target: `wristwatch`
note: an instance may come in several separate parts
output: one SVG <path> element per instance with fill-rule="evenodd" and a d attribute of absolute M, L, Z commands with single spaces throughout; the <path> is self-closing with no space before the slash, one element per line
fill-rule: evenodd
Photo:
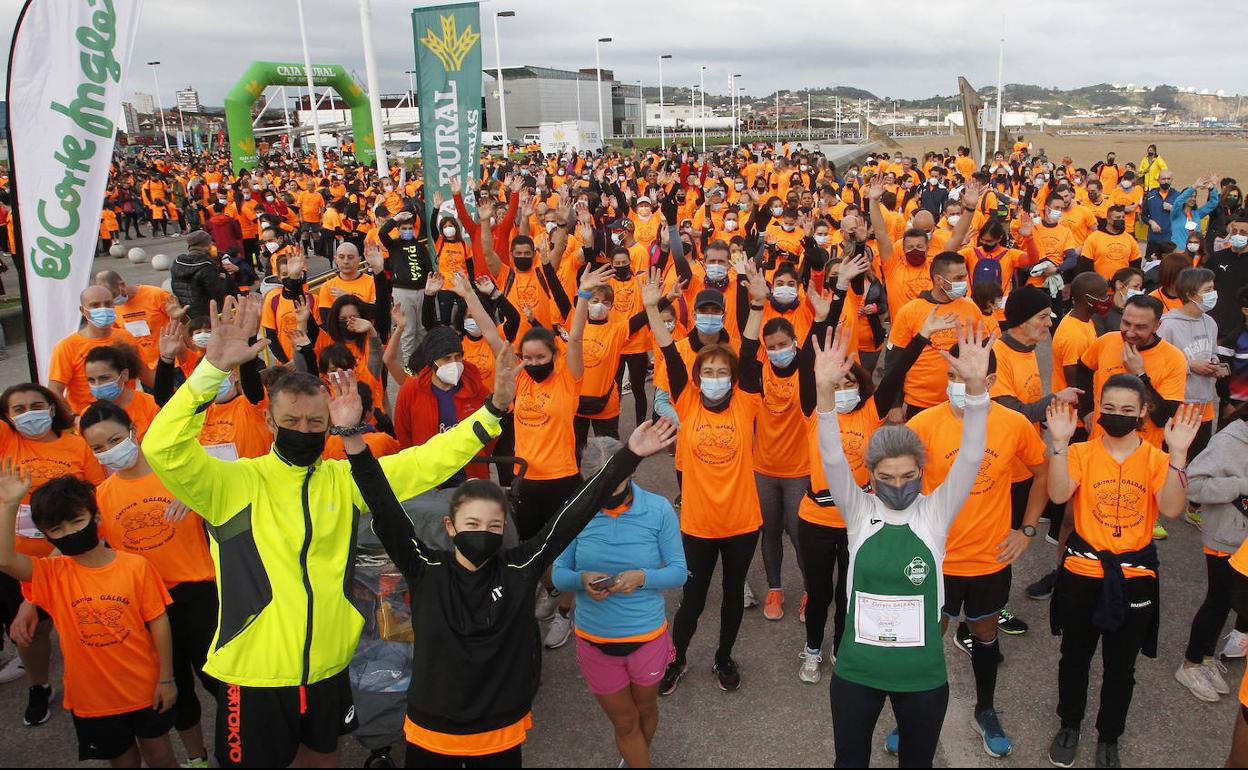
<path fill-rule="evenodd" d="M 361 434 L 368 430 L 368 426 L 364 422 L 353 427 L 345 427 L 334 426 L 330 428 L 329 435 L 344 437 L 349 437 Z"/>
<path fill-rule="evenodd" d="M 1029 525 L 1023 525 L 1020 530 L 1024 535 L 1030 538 L 1034 538 L 1037 533 L 1036 527 Z"/>

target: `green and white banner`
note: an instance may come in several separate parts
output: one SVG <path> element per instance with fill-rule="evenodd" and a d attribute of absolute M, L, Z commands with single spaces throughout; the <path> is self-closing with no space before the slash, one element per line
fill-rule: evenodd
<path fill-rule="evenodd" d="M 442 209 L 449 214 L 454 212 L 449 182 L 456 177 L 465 183 L 465 203 L 475 214 L 475 202 L 467 188 L 467 181 L 478 177 L 482 119 L 482 61 L 479 6 L 477 1 L 417 8 L 412 11 L 422 145 L 422 163 L 427 217 L 432 212 L 434 195 L 440 191 L 445 201 Z"/>

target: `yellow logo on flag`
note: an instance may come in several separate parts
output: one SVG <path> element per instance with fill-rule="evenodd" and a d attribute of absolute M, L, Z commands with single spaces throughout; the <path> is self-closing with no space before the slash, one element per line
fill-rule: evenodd
<path fill-rule="evenodd" d="M 460 71 L 464 60 L 480 38 L 479 34 L 472 31 L 471 25 L 466 27 L 461 36 L 458 32 L 455 15 L 441 16 L 442 38 L 436 37 L 432 28 L 427 29 L 425 37 L 420 40 L 439 60 L 446 71 Z"/>

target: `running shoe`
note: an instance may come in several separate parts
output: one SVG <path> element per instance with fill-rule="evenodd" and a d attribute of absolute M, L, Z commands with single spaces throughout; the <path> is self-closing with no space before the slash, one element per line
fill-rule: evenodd
<path fill-rule="evenodd" d="M 537 590 L 537 596 L 534 615 L 537 620 L 541 622 L 549 621 L 557 612 L 560 599 L 560 594 L 557 590 L 549 591 L 540 585 Z"/>
<path fill-rule="evenodd" d="M 45 724 L 51 717 L 50 707 L 53 691 L 50 685 L 43 686 L 33 686 L 29 688 L 28 701 L 23 720 L 24 726 L 31 727 Z"/>
<path fill-rule="evenodd" d="M 556 649 L 562 647 L 571 637 L 573 630 L 573 624 L 570 618 L 556 611 L 549 624 L 544 640 L 545 647 L 549 649 Z"/>
<path fill-rule="evenodd" d="M 667 696 L 675 692 L 681 680 L 689 669 L 687 663 L 681 663 L 673 662 L 668 665 L 660 684 L 660 695 Z"/>
<path fill-rule="evenodd" d="M 1058 570 L 1052 570 L 1044 576 L 1027 587 L 1025 592 L 1028 597 L 1035 600 L 1042 600 L 1050 597 L 1054 591 L 1058 576 Z"/>
<path fill-rule="evenodd" d="M 1059 539 L 1051 532 L 1046 533 L 1044 538 L 1047 543 L 1055 546 L 1059 545 Z"/>
<path fill-rule="evenodd" d="M 25 677 L 25 670 L 20 657 L 14 655 L 0 670 L 0 684 L 7 684 Z"/>
<path fill-rule="evenodd" d="M 1222 657 L 1231 658 L 1241 658 L 1245 657 L 1245 651 L 1248 646 L 1248 635 L 1232 629 L 1229 634 L 1225 637 L 1226 641 L 1220 653 Z"/>
<path fill-rule="evenodd" d="M 965 623 L 960 623 L 955 633 L 956 648 L 966 653 L 969 657 L 972 653 L 973 641 L 969 626 Z"/>
<path fill-rule="evenodd" d="M 783 590 L 779 589 L 772 589 L 768 591 L 765 601 L 763 612 L 764 617 L 770 621 L 780 621 L 784 616 L 784 610 L 783 606 L 784 594 Z"/>
<path fill-rule="evenodd" d="M 974 728 L 982 738 L 984 750 L 990 757 L 999 758 L 1007 756 L 1012 752 L 1012 742 L 1001 726 L 997 710 L 989 708 L 975 713 L 972 722 Z"/>
<path fill-rule="evenodd" d="M 631 394 L 633 389 L 630 381 L 626 381 L 622 384 L 620 392 L 622 396 Z"/>
<path fill-rule="evenodd" d="M 1199 531 L 1203 531 L 1203 515 L 1201 511 L 1189 504 L 1185 512 L 1184 521 L 1195 528 Z"/>
<path fill-rule="evenodd" d="M 885 745 L 885 751 L 891 756 L 899 756 L 899 733 L 897 728 L 895 728 L 886 736 Z"/>
<path fill-rule="evenodd" d="M 1207 658 L 1200 667 L 1203 672 L 1215 691 L 1220 695 L 1226 695 L 1230 694 L 1230 688 L 1224 677 L 1227 671 L 1227 667 L 1216 658 Z"/>
<path fill-rule="evenodd" d="M 1008 606 L 1000 612 L 998 623 L 999 630 L 1009 635 L 1023 635 L 1030 629 L 1027 623 L 1013 615 Z"/>
<path fill-rule="evenodd" d="M 1154 526 L 1153 535 L 1153 539 L 1159 541 L 1168 539 L 1168 532 L 1160 523 Z"/>
<path fill-rule="evenodd" d="M 1194 697 L 1201 701 L 1212 703 L 1217 702 L 1220 698 L 1212 683 L 1206 675 L 1202 666 L 1193 666 L 1181 665 L 1175 672 L 1175 679 L 1189 690 Z"/>
<path fill-rule="evenodd" d="M 799 658 L 803 661 L 799 671 L 799 680 L 806 683 L 815 684 L 821 680 L 821 674 L 820 665 L 823 659 L 819 651 L 812 651 L 805 649 L 799 654 Z"/>
<path fill-rule="evenodd" d="M 733 659 L 729 658 L 722 662 L 717 661 L 713 667 L 713 671 L 717 676 L 719 686 L 722 691 L 728 692 L 738 690 L 741 684 L 741 676 L 737 665 Z"/>
<path fill-rule="evenodd" d="M 808 598 L 808 593 L 803 592 L 799 608 L 799 622 L 804 624 L 806 621 L 806 609 Z"/>
<path fill-rule="evenodd" d="M 1073 767 L 1077 756 L 1080 737 L 1080 730 L 1072 728 L 1061 728 L 1052 740 L 1049 751 L 1049 760 L 1051 764 L 1058 767 L 1067 768 Z"/>
<path fill-rule="evenodd" d="M 1098 742 L 1096 753 L 1095 767 L 1100 768 L 1121 768 L 1121 763 L 1119 752 L 1119 746 L 1117 742 Z"/>
<path fill-rule="evenodd" d="M 744 608 L 748 609 L 757 606 L 758 602 L 747 581 L 744 585 Z"/>

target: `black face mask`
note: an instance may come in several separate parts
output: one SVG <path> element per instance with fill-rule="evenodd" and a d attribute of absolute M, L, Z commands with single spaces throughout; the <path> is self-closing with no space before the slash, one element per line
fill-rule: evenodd
<path fill-rule="evenodd" d="M 603 508 L 608 510 L 619 508 L 629 502 L 632 496 L 631 487 L 630 483 L 620 492 L 613 494 L 604 501 Z"/>
<path fill-rule="evenodd" d="M 626 266 L 624 267 L 618 267 L 614 268 L 614 275 L 617 281 L 627 281 L 631 279 L 633 274 L 631 268 Z"/>
<path fill-rule="evenodd" d="M 47 537 L 48 541 L 65 556 L 76 556 L 84 554 L 95 548 L 100 543 L 95 519 L 93 516 L 84 528 L 78 531 L 59 538 Z"/>
<path fill-rule="evenodd" d="M 525 365 L 525 370 L 535 382 L 542 382 L 552 374 L 554 369 L 554 361 L 541 364 L 531 364 Z"/>
<path fill-rule="evenodd" d="M 1112 414 L 1101 414 L 1098 419 L 1098 423 L 1111 437 L 1122 438 L 1139 429 L 1141 420 L 1136 416 Z"/>
<path fill-rule="evenodd" d="M 305 467 L 311 466 L 323 453 L 326 440 L 326 432 L 305 432 L 283 427 L 278 427 L 274 443 L 274 448 L 282 459 L 294 466 Z"/>
<path fill-rule="evenodd" d="M 455 547 L 473 566 L 479 568 L 500 551 L 503 543 L 503 537 L 501 533 L 485 531 L 461 531 L 456 533 L 452 540 Z"/>
<path fill-rule="evenodd" d="M 289 300 L 294 300 L 303 296 L 303 283 L 301 279 L 297 278 L 284 278 L 282 281 L 282 297 Z"/>
<path fill-rule="evenodd" d="M 530 257 L 525 258 L 513 257 L 513 261 L 515 269 L 521 272 L 527 272 L 532 269 L 534 259 Z"/>
<path fill-rule="evenodd" d="M 1123 233 L 1125 229 L 1125 222 L 1123 223 L 1107 223 L 1106 228 L 1107 232 L 1115 235 Z"/>
<path fill-rule="evenodd" d="M 1169 191 L 1171 188 L 1171 183 L 1159 183 L 1159 186 L 1162 191 Z"/>

